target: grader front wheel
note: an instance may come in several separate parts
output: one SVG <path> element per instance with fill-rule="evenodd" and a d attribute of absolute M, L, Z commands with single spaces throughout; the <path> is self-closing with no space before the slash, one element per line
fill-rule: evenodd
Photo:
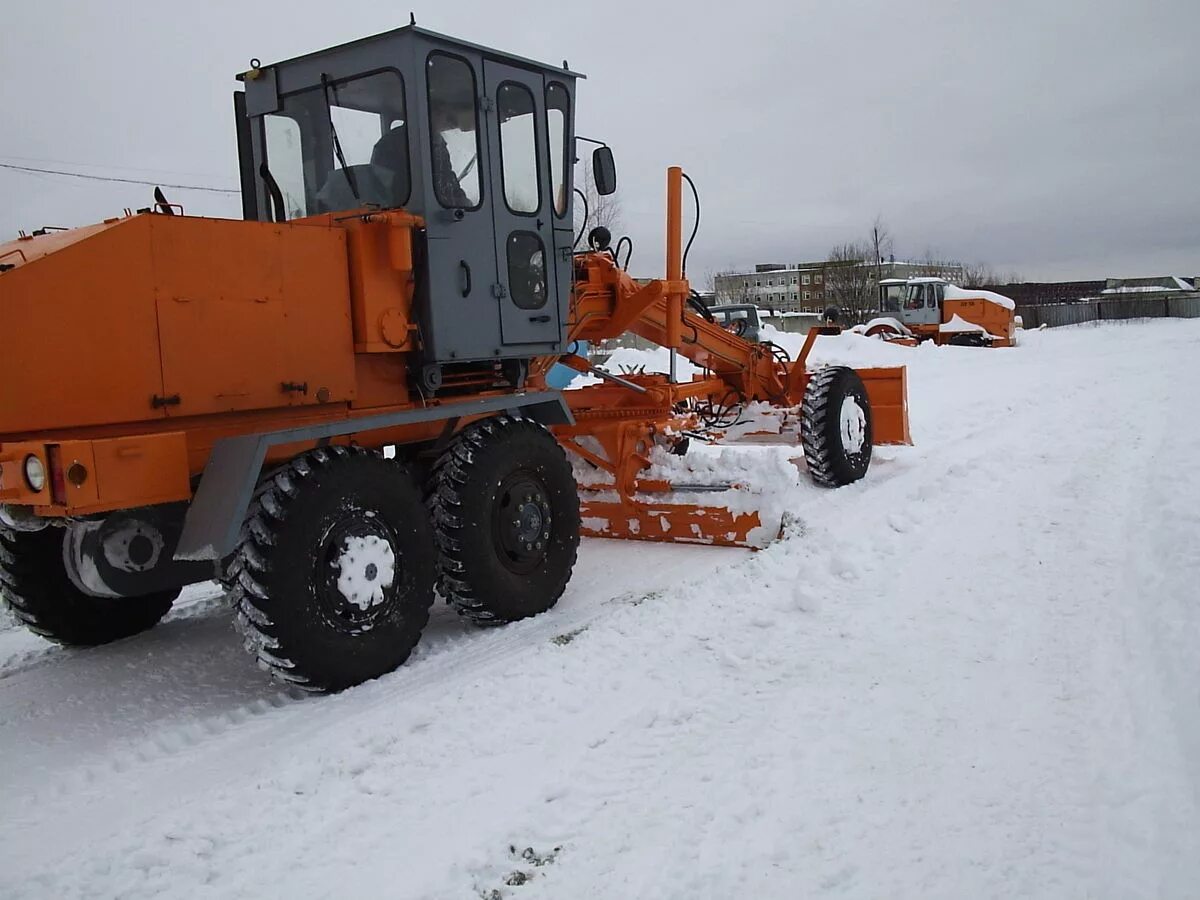
<path fill-rule="evenodd" d="M 846 367 L 830 366 L 814 373 L 808 383 L 801 409 L 801 424 L 804 453 L 811 477 L 819 486 L 838 487 L 861 479 L 868 470 L 872 454 L 873 434 L 870 403 L 862 380 L 854 370 Z"/>
<path fill-rule="evenodd" d="M 258 490 L 229 569 L 236 582 L 232 592 L 239 626 L 261 666 L 279 679 L 313 691 L 337 691 L 387 673 L 403 663 L 415 647 L 426 623 L 433 596 L 435 554 L 429 520 L 419 492 L 407 469 L 374 453 L 333 446 L 309 451 L 267 477 Z"/>

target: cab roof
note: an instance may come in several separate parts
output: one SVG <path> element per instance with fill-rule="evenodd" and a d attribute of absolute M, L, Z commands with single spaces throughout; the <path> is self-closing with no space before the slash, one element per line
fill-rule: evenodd
<path fill-rule="evenodd" d="M 513 63 L 523 67 L 550 71 L 578 79 L 586 79 L 584 74 L 570 70 L 565 59 L 560 67 L 470 42 L 419 27 L 414 24 L 379 33 L 272 63 L 262 65 L 261 68 L 285 65 L 309 59 L 332 51 L 345 49 L 377 40 L 381 38 L 406 34 L 416 34 L 478 52 L 488 57 Z M 244 80 L 244 73 L 235 76 L 240 81 Z"/>

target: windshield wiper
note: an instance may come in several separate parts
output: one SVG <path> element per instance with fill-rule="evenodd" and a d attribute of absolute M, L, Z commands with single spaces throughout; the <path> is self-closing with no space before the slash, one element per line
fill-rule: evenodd
<path fill-rule="evenodd" d="M 361 204 L 362 200 L 353 175 L 347 164 L 332 116 L 332 105 L 330 101 L 330 92 L 332 92 L 335 103 L 337 99 L 336 87 L 329 80 L 327 74 L 322 73 L 321 80 L 333 145 L 335 154 L 356 201 Z"/>

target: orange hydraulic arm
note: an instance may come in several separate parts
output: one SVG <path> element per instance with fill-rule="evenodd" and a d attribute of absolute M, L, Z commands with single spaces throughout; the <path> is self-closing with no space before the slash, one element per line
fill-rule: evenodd
<path fill-rule="evenodd" d="M 609 478 L 582 484 L 584 532 L 604 536 L 746 545 L 762 539 L 759 515 L 681 501 L 679 492 L 700 489 L 642 477 L 651 464 L 651 449 L 657 445 L 680 451 L 686 435 L 702 429 L 701 411 L 764 401 L 785 411 L 801 405 L 808 382 L 806 359 L 818 333 L 837 333 L 838 329 L 813 329 L 796 360 L 790 362 L 771 345 L 749 342 L 687 308 L 691 290 L 681 268 L 681 168 L 670 168 L 667 183 L 667 278 L 638 285 L 603 251 L 575 256 L 575 278 L 568 328 L 569 340 L 595 342 L 630 332 L 676 352 L 706 371 L 684 384 L 660 374 L 607 376 L 607 382 L 566 392 L 576 423 L 553 429 L 563 445 Z M 909 443 L 904 369 L 859 369 L 871 402 L 875 443 Z M 582 356 L 541 359 L 533 374 L 544 374 L 554 361 L 562 362 L 582 372 L 594 371 Z"/>
<path fill-rule="evenodd" d="M 668 172 L 667 278 L 640 285 L 618 267 L 607 253 L 593 253 L 577 256 L 575 287 L 568 330 L 569 340 L 594 342 L 632 332 L 660 346 L 670 348 L 695 364 L 710 371 L 727 386 L 721 393 L 733 390 L 744 400 L 768 400 L 794 406 L 802 397 L 789 395 L 788 373 L 765 346 L 749 342 L 686 308 L 691 287 L 682 272 L 680 245 L 680 187 L 682 170 L 673 166 Z"/>

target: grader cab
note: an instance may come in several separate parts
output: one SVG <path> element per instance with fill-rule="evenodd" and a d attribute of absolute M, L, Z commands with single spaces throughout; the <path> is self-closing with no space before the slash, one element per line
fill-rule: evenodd
<path fill-rule="evenodd" d="M 436 591 L 475 623 L 501 623 L 548 611 L 567 588 L 581 534 L 750 546 L 777 536 L 780 524 L 725 498 L 738 484 L 704 484 L 655 470 L 663 454 L 685 459 L 691 442 L 719 441 L 745 417 L 757 423 L 751 434 L 800 444 L 815 482 L 836 487 L 865 475 L 874 443 L 908 443 L 904 369 L 806 369 L 815 330 L 796 360 L 774 345 L 751 343 L 721 327 L 693 296 L 683 271 L 681 169 L 668 171 L 666 278 L 639 285 L 622 270 L 602 228 L 580 252 L 573 185 L 576 73 L 410 27 L 272 65 L 253 62 L 235 99 L 244 219 L 192 218 L 159 194 L 154 206 L 71 231 L 23 235 L 0 250 L 0 589 L 13 612 L 37 633 L 66 644 L 93 645 L 127 636 L 155 625 L 187 584 L 217 578 L 226 588 L 248 647 L 272 675 L 308 690 L 338 690 L 400 666 L 419 639 Z M 656 342 L 701 368 L 689 382 L 671 375 L 615 375 L 594 369 L 574 348 L 629 331 Z M 559 362 L 604 380 L 565 394 L 546 387 L 546 373 Z M 592 163 L 600 192 L 616 189 L 612 151 L 599 143 Z"/>

